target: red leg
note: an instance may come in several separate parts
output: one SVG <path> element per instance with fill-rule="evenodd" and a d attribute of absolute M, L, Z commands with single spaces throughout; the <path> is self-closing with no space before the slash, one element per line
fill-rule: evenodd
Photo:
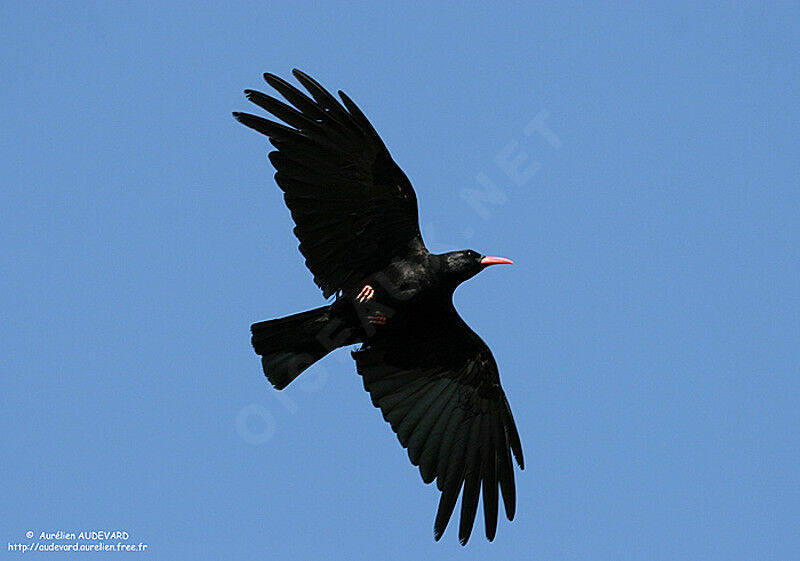
<path fill-rule="evenodd" d="M 365 285 L 360 292 L 357 297 L 358 302 L 362 303 L 373 298 L 375 294 L 374 289 L 369 285 Z"/>
<path fill-rule="evenodd" d="M 371 324 L 376 325 L 386 325 L 388 320 L 387 316 L 379 311 L 375 311 L 374 313 L 367 318 Z"/>

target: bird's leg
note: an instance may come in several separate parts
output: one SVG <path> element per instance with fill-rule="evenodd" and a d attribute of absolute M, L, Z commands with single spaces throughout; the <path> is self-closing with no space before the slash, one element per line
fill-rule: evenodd
<path fill-rule="evenodd" d="M 373 325 L 386 325 L 388 319 L 386 315 L 381 312 L 376 310 L 373 314 L 367 316 L 369 323 Z"/>
<path fill-rule="evenodd" d="M 375 298 L 375 291 L 371 286 L 367 285 L 353 301 L 355 310 L 367 337 L 373 336 L 376 332 L 376 327 L 383 326 L 387 324 L 389 318 L 393 316 L 395 312 L 391 307 L 378 302 Z"/>
<path fill-rule="evenodd" d="M 375 294 L 373 287 L 369 285 L 365 285 L 360 292 L 357 297 L 357 302 L 363 303 L 373 298 Z"/>

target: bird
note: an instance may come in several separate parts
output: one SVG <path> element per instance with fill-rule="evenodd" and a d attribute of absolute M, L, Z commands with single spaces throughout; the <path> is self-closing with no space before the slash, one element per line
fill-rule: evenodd
<path fill-rule="evenodd" d="M 261 360 L 264 373 L 274 388 L 281 391 L 310 366 L 337 348 L 358 345 L 351 353 L 366 390 L 427 484 L 435 482 L 441 493 L 434 523 L 434 538 L 438 542 L 447 527 L 460 494 L 459 542 L 465 546 L 473 530 L 479 498 L 482 494 L 485 535 L 490 542 L 495 539 L 501 494 L 507 520 L 514 520 L 517 499 L 512 455 L 519 469 L 525 469 L 521 441 L 499 375 L 498 366 L 487 344 L 470 328 L 454 308 L 453 293 L 459 285 L 492 265 L 513 264 L 510 259 L 484 255 L 471 249 L 433 254 L 424 245 L 419 226 L 417 196 L 408 178 L 392 158 L 382 139 L 359 107 L 340 89 L 338 99 L 307 74 L 295 68 L 292 73 L 305 91 L 272 73 L 263 74 L 266 82 L 283 100 L 253 89 L 244 90 L 245 97 L 276 120 L 245 112 L 233 112 L 236 121 L 266 136 L 274 149 L 267 155 L 276 172 L 274 177 L 293 219 L 300 252 L 328 304 L 290 316 L 254 323 L 251 327 L 251 344 Z"/>

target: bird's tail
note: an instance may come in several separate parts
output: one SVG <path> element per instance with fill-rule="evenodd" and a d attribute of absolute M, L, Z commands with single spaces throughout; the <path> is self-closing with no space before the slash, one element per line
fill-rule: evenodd
<path fill-rule="evenodd" d="M 339 346 L 347 342 L 333 342 L 330 332 L 330 319 L 329 305 L 281 318 L 256 323 L 251 326 L 252 344 L 256 353 L 262 357 L 262 364 L 265 374 L 274 387 L 279 390 L 283 389 L 311 365 Z"/>

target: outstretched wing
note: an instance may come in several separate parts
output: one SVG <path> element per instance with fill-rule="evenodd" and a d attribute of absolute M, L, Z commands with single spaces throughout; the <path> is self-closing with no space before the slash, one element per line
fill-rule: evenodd
<path fill-rule="evenodd" d="M 296 225 L 294 232 L 300 242 L 299 248 L 326 298 L 338 291 L 354 290 L 361 279 L 382 269 L 396 256 L 424 248 L 419 229 L 416 195 L 407 177 L 392 159 L 382 140 L 364 115 L 350 98 L 340 90 L 341 103 L 309 76 L 296 69 L 292 72 L 312 97 L 307 95 L 277 76 L 265 74 L 265 80 L 292 105 L 287 104 L 261 92 L 244 90 L 248 99 L 285 123 L 281 124 L 247 113 L 234 113 L 235 118 L 245 125 L 267 136 L 276 150 L 268 156 L 276 169 L 275 180 L 281 189 Z"/>
<path fill-rule="evenodd" d="M 367 347 L 353 353 L 366 390 L 370 393 L 374 405 L 379 408 L 408 452 L 411 462 L 419 468 L 424 481 L 429 484 L 435 479 L 441 495 L 434 527 L 435 539 L 440 538 L 450 520 L 458 495 L 462 493 L 459 538 L 464 545 L 471 533 L 482 488 L 486 537 L 491 541 L 495 537 L 498 513 L 498 486 L 502 493 L 507 519 L 512 520 L 515 513 L 516 495 L 511 453 L 522 470 L 524 461 L 519 437 L 508 402 L 501 387 L 497 366 L 488 346 L 467 326 L 450 305 L 448 310 L 433 319 L 429 316 L 399 333 L 394 330 L 389 336 L 372 338 Z"/>

